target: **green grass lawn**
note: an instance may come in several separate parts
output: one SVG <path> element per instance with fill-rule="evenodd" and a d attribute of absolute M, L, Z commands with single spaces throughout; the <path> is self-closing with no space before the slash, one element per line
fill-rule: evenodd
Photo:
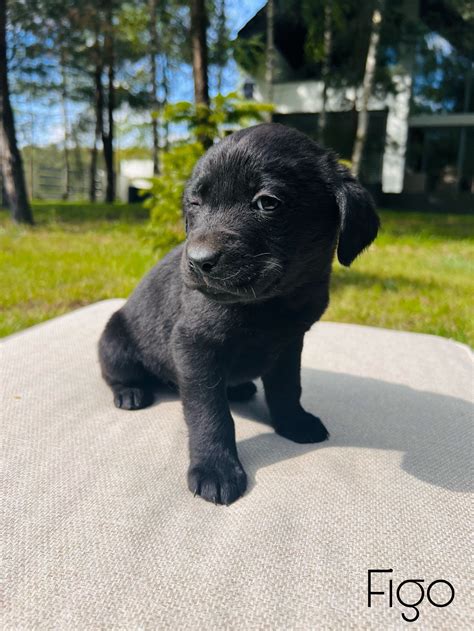
<path fill-rule="evenodd" d="M 4 336 L 89 303 L 112 297 L 126 297 L 144 274 L 160 256 L 151 249 L 146 230 L 147 213 L 139 206 L 49 202 L 33 204 L 37 225 L 32 228 L 14 227 L 4 211 L 0 211 L 0 335 Z M 466 216 L 381 212 L 383 228 L 376 242 L 348 270 L 336 264 L 332 285 L 332 301 L 323 319 L 429 333 L 449 337 L 473 345 L 474 337 L 471 298 L 474 294 L 474 218 Z"/>

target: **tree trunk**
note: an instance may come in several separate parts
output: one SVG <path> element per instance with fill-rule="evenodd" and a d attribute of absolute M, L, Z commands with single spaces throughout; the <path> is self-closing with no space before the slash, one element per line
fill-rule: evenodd
<path fill-rule="evenodd" d="M 73 144 L 73 149 L 72 153 L 73 159 L 73 172 L 76 171 L 78 175 L 77 179 L 79 184 L 80 180 L 80 186 L 81 196 L 86 187 L 84 180 L 85 172 L 83 159 L 81 150 L 81 146 L 78 135 L 78 129 L 76 125 L 72 125 L 70 132 L 70 137 Z"/>
<path fill-rule="evenodd" d="M 318 141 L 323 144 L 327 122 L 326 105 L 327 107 L 327 85 L 329 76 L 332 48 L 332 3 L 328 0 L 326 0 L 324 19 L 324 56 L 322 70 L 322 80 L 323 84 L 321 113 L 318 119 Z"/>
<path fill-rule="evenodd" d="M 198 125 L 206 125 L 208 121 L 208 114 L 210 102 L 209 98 L 208 77 L 208 57 L 207 40 L 206 35 L 208 18 L 205 4 L 205 0 L 191 0 L 190 4 L 191 10 L 191 26 L 192 58 L 195 102 L 197 107 Z M 199 141 L 207 148 L 212 145 L 212 138 L 207 134 L 203 132 L 199 134 Z"/>
<path fill-rule="evenodd" d="M 110 8 L 108 15 L 108 28 L 105 37 L 104 45 L 108 68 L 107 121 L 107 132 L 103 128 L 102 133 L 103 147 L 107 178 L 106 191 L 105 200 L 110 203 L 115 200 L 115 181 L 114 158 L 114 120 L 113 116 L 115 107 L 114 79 L 115 75 L 114 62 L 114 49 L 112 28 L 112 17 Z"/>
<path fill-rule="evenodd" d="M 113 118 L 114 104 L 114 88 L 113 84 L 114 78 L 114 70 L 113 61 L 111 61 L 108 70 L 108 93 L 107 108 L 108 132 L 103 134 L 103 140 L 104 158 L 106 166 L 107 181 L 106 190 L 106 201 L 110 203 L 115 200 L 115 181 L 114 158 L 114 122 Z"/>
<path fill-rule="evenodd" d="M 269 103 L 273 103 L 273 91 L 274 75 L 275 57 L 274 34 L 274 0 L 268 0 L 266 11 L 266 47 L 265 68 L 266 98 Z M 271 119 L 271 113 L 270 115 L 270 121 Z"/>
<path fill-rule="evenodd" d="M 33 224 L 33 218 L 27 194 L 21 155 L 17 145 L 13 111 L 11 106 L 8 79 L 7 46 L 6 41 L 6 29 L 7 13 L 6 0 L 0 0 L 0 166 L 7 200 L 14 222 Z"/>
<path fill-rule="evenodd" d="M 368 102 L 372 91 L 374 79 L 382 18 L 384 0 L 377 0 L 372 16 L 372 25 L 362 87 L 362 94 L 361 105 L 359 110 L 356 134 L 352 156 L 352 172 L 355 177 L 359 177 L 362 156 L 366 141 L 368 124 Z"/>
<path fill-rule="evenodd" d="M 171 40 L 169 35 L 170 19 L 166 3 L 162 1 L 158 3 L 158 23 L 160 26 L 161 41 L 160 42 L 160 68 L 161 78 L 160 85 L 162 96 L 160 106 L 164 109 L 168 103 L 169 99 L 169 57 Z M 162 134 L 163 148 L 166 153 L 169 149 L 169 123 L 164 117 L 163 122 Z"/>
<path fill-rule="evenodd" d="M 97 153 L 98 155 L 97 146 L 97 138 L 95 135 L 91 152 L 90 165 L 89 196 L 89 200 L 91 203 L 95 203 L 97 199 L 97 187 L 96 183 L 97 175 Z"/>
<path fill-rule="evenodd" d="M 153 162 L 153 174 L 158 175 L 160 170 L 159 165 L 159 144 L 158 113 L 159 108 L 158 93 L 157 66 L 156 60 L 159 52 L 157 26 L 157 0 L 149 0 L 149 14 L 150 42 L 151 48 L 150 53 L 151 89 L 152 111 L 152 130 L 153 148 L 152 152 Z"/>
<path fill-rule="evenodd" d="M 68 93 L 67 88 L 67 79 L 66 74 L 64 49 L 62 47 L 60 54 L 61 78 L 62 82 L 61 89 L 61 100 L 63 113 L 64 135 L 64 152 L 65 174 L 66 175 L 65 182 L 65 189 L 63 195 L 63 200 L 69 200 L 71 189 L 71 172 L 69 148 L 69 114 L 67 104 Z"/>
<path fill-rule="evenodd" d="M 217 55 L 217 93 L 222 94 L 223 77 L 223 73 L 226 61 L 227 40 L 226 35 L 226 21 L 225 0 L 219 0 L 217 12 L 217 39 L 216 46 L 218 50 Z"/>
<path fill-rule="evenodd" d="M 463 178 L 465 158 L 466 149 L 467 129 L 466 127 L 462 127 L 460 131 L 460 140 L 458 148 L 457 165 L 457 189 L 460 193 L 463 189 L 464 178 Z M 464 112 L 468 112 L 470 103 L 472 83 L 472 76 L 474 67 L 474 63 L 472 63 L 467 71 L 465 81 Z"/>
<path fill-rule="evenodd" d="M 95 126 L 93 146 L 91 150 L 90 175 L 90 183 L 89 198 L 91 202 L 95 202 L 97 198 L 97 162 L 98 154 L 97 143 L 98 139 L 103 137 L 104 128 L 103 123 L 104 98 L 103 94 L 102 75 L 103 69 L 100 60 L 100 54 L 98 42 L 97 41 L 96 46 L 97 57 L 96 58 L 96 66 L 94 76 L 94 105 L 96 121 Z"/>
<path fill-rule="evenodd" d="M 162 106 L 165 107 L 169 100 L 169 75 L 168 70 L 169 66 L 168 61 L 168 55 L 165 53 L 163 57 L 162 79 L 161 84 L 163 95 Z M 165 119 L 163 123 L 163 136 L 164 150 L 167 152 L 169 149 L 169 122 Z"/>

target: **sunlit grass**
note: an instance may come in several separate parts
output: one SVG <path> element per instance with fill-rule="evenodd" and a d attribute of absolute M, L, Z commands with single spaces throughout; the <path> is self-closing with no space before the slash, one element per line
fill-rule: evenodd
<path fill-rule="evenodd" d="M 0 303 L 0 335 L 6 335 L 73 309 L 102 299 L 128 295 L 142 276 L 158 257 L 152 251 L 146 239 L 145 224 L 146 213 L 139 207 L 101 205 L 97 208 L 87 205 L 65 205 L 61 204 L 36 204 L 34 209 L 37 225 L 33 228 L 16 227 L 2 215 L 0 226 L 0 285 L 2 289 Z"/>
<path fill-rule="evenodd" d="M 474 294 L 474 221 L 473 217 L 426 214 L 381 212 L 383 225 L 379 238 L 348 270 L 336 265 L 332 283 L 333 291 L 331 304 L 323 319 L 357 323 L 447 336 L 472 345 L 474 341 L 472 298 Z"/>
<path fill-rule="evenodd" d="M 146 212 L 139 206 L 52 202 L 36 204 L 34 208 L 37 224 L 34 228 L 23 228 L 12 225 L 4 212 L 0 212 L 0 335 L 6 335 L 86 304 L 110 297 L 126 297 L 159 256 L 152 249 L 146 233 Z M 383 229 L 375 244 L 348 269 L 336 265 L 332 283 L 332 300 L 324 319 L 415 331 L 451 337 L 462 342 L 474 344 L 474 331 L 471 305 L 474 292 L 474 218 L 464 216 L 382 212 Z"/>

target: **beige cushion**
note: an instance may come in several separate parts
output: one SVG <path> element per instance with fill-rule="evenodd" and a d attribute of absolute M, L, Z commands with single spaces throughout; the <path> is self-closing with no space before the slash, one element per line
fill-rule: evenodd
<path fill-rule="evenodd" d="M 306 337 L 303 365 L 304 405 L 323 419 L 332 435 L 324 445 L 301 446 L 275 435 L 270 428 L 260 388 L 257 400 L 234 407 L 240 457 L 251 481 L 246 496 L 230 507 L 214 506 L 190 495 L 184 482 L 187 465 L 186 429 L 179 400 L 167 393 L 150 409 L 128 413 L 114 408 L 110 391 L 100 377 L 95 345 L 108 316 L 123 303 L 115 300 L 95 304 L 7 339 L 2 350 L 4 469 L 2 480 L 2 521 L 4 601 L 0 622 L 1 629 L 356 629 L 411 628 L 400 616 L 414 614 L 395 600 L 390 609 L 387 596 L 373 596 L 373 607 L 367 607 L 367 569 L 392 569 L 394 573 L 374 576 L 374 590 L 388 589 L 390 577 L 395 587 L 405 579 L 448 580 L 455 588 L 455 600 L 445 608 L 433 607 L 425 597 L 415 629 L 468 629 L 473 623 L 468 597 L 470 506 L 468 491 L 472 482 L 471 361 L 467 347 L 442 338 L 342 324 L 318 323 Z M 436 584 L 431 591 L 432 599 L 442 604 L 450 593 L 446 584 Z M 401 599 L 416 601 L 419 593 L 414 585 L 406 585 Z"/>

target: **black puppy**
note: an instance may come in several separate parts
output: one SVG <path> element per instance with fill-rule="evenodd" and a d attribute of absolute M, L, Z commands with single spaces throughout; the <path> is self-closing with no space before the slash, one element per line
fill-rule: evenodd
<path fill-rule="evenodd" d="M 332 259 L 336 250 L 339 261 L 347 266 L 376 237 L 379 225 L 371 197 L 334 157 L 303 134 L 279 124 L 264 124 L 234 133 L 209 150 L 198 163 L 187 186 L 183 200 L 188 240 L 165 257 L 143 280 L 124 306 L 110 318 L 98 346 L 103 376 L 113 391 L 115 406 L 132 411 L 152 404 L 154 385 L 160 381 L 174 384 L 179 390 L 189 431 L 190 463 L 188 482 L 190 490 L 213 502 L 228 504 L 240 497 L 246 489 L 246 476 L 237 454 L 234 424 L 227 400 L 250 398 L 257 390 L 251 380 L 261 376 L 275 432 L 300 444 L 325 441 L 329 434 L 320 420 L 301 407 L 300 359 L 305 333 L 327 308 Z"/>

